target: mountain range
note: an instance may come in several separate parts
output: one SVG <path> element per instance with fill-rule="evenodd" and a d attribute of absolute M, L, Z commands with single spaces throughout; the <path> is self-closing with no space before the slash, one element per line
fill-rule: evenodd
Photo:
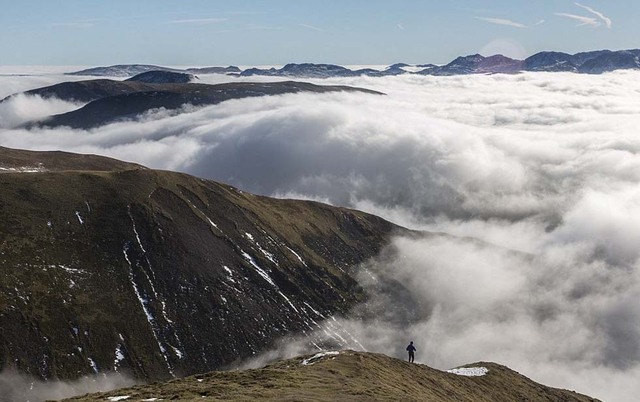
<path fill-rule="evenodd" d="M 367 76 L 377 77 L 410 74 L 443 76 L 475 74 L 515 73 L 528 71 L 549 72 L 569 72 L 589 74 L 599 74 L 624 69 L 640 69 L 640 48 L 616 51 L 602 50 L 572 54 L 549 51 L 539 52 L 523 60 L 514 59 L 501 55 L 495 55 L 487 57 L 477 54 L 459 57 L 445 65 L 425 64 L 412 65 L 404 63 L 397 63 L 380 70 L 369 68 L 352 70 L 346 67 L 332 64 L 291 63 L 279 68 L 250 68 L 243 70 L 235 66 L 225 67 L 192 68 L 181 70 L 164 67 L 144 65 L 121 65 L 105 67 L 99 67 L 68 73 L 74 75 L 88 75 L 124 77 L 154 70 L 160 70 L 198 74 L 216 73 L 243 76 L 267 76 L 297 78 L 321 78 Z"/>

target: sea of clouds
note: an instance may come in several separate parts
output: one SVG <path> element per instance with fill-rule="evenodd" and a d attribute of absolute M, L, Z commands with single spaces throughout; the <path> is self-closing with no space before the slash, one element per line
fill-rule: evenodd
<path fill-rule="evenodd" d="M 75 108 L 78 104 L 21 96 L 0 105 L 0 145 L 17 148 L 101 154 L 158 168 L 177 170 L 229 183 L 248 191 L 281 197 L 313 199 L 369 211 L 407 227 L 448 234 L 396 239 L 380 257 L 361 268 L 361 283 L 373 293 L 368 309 L 412 311 L 408 314 L 379 314 L 377 319 L 342 319 L 339 324 L 360 342 L 351 346 L 403 357 L 405 345 L 412 339 L 418 348 L 415 360 L 442 369 L 481 360 L 501 363 L 545 384 L 579 391 L 609 401 L 632 401 L 640 394 L 640 145 L 640 72 L 618 72 L 596 76 L 556 73 L 438 77 L 412 76 L 313 80 L 317 83 L 353 85 L 385 92 L 385 96 L 352 93 L 302 94 L 233 100 L 211 107 L 152 111 L 137 121 L 117 123 L 89 131 L 65 129 L 14 129 L 19 123 Z M 0 96 L 67 79 L 56 74 L 31 76 L 0 76 Z M 402 298 L 376 291 L 384 281 L 398 281 L 408 289 Z M 204 82 L 224 82 L 241 78 L 212 75 L 199 77 Z"/>

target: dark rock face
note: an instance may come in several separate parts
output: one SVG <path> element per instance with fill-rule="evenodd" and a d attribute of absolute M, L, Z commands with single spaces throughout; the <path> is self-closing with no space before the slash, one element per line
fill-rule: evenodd
<path fill-rule="evenodd" d="M 164 83 L 142 82 L 136 80 L 116 81 L 102 79 L 77 82 L 68 82 L 29 91 L 25 94 L 55 97 L 63 100 L 89 102 L 84 106 L 71 112 L 53 116 L 42 121 L 29 123 L 26 127 L 41 126 L 55 127 L 62 126 L 87 129 L 126 119 L 132 119 L 151 109 L 164 108 L 170 110 L 179 108 L 186 104 L 197 106 L 217 104 L 230 99 L 304 92 L 319 93 L 342 91 L 367 93 L 380 95 L 381 93 L 360 88 L 341 86 L 320 86 L 307 83 L 290 81 L 271 83 L 231 83 L 214 85 L 190 83 Z M 152 76 L 144 75 L 143 81 L 153 81 L 159 78 L 171 80 L 176 77 L 183 78 L 184 74 L 176 75 L 172 72 L 169 78 L 163 73 L 153 72 Z M 9 97 L 2 101 L 7 101 Z"/>
<path fill-rule="evenodd" d="M 41 173 L 0 173 L 0 304 L 0 364 L 43 378 L 71 379 L 97 371 L 121 371 L 148 380 L 212 370 L 267 349 L 273 340 L 287 334 L 316 328 L 314 323 L 334 313 L 345 313 L 366 296 L 348 272 L 353 266 L 377 254 L 399 228 L 379 218 L 359 212 L 310 202 L 271 199 L 244 193 L 228 186 L 182 174 L 136 168 L 123 169 L 122 162 L 113 161 L 115 170 L 56 170 L 48 165 L 70 167 L 74 162 L 70 154 L 57 154 L 42 162 L 42 153 L 33 154 L 30 162 L 45 165 Z M 83 167 L 98 165 L 106 169 L 110 159 L 86 156 Z M 20 163 L 27 151 L 19 151 L 13 162 Z M 8 151 L 0 148 L 0 161 Z"/>
<path fill-rule="evenodd" d="M 165 84 L 172 83 L 188 83 L 193 81 L 197 78 L 192 74 L 168 71 L 147 71 L 149 72 L 142 73 L 128 79 L 125 81 L 131 81 L 147 83 Z"/>

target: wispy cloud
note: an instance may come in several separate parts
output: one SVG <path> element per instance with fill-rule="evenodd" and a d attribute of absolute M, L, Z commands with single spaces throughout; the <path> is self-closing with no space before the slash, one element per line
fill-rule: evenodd
<path fill-rule="evenodd" d="M 499 18 L 479 17 L 475 17 L 476 19 L 491 23 L 493 24 L 502 25 L 520 28 L 527 28 L 527 26 L 523 24 L 506 19 Z"/>
<path fill-rule="evenodd" d="M 311 25 L 303 23 L 300 23 L 299 26 L 312 30 L 320 32 L 324 32 L 325 30 L 321 28 Z"/>
<path fill-rule="evenodd" d="M 568 18 L 575 20 L 579 22 L 578 26 L 589 25 L 596 27 L 600 26 L 601 24 L 595 18 L 578 15 L 567 13 L 555 13 L 555 15 Z"/>
<path fill-rule="evenodd" d="M 611 28 L 612 26 L 612 20 L 604 15 L 604 14 L 600 12 L 595 10 L 589 6 L 583 5 L 577 2 L 573 3 L 577 6 L 582 8 L 595 15 L 602 20 L 605 24 L 607 28 Z"/>
<path fill-rule="evenodd" d="M 200 18 L 198 19 L 186 19 L 172 20 L 167 22 L 167 24 L 189 24 L 202 25 L 213 24 L 223 22 L 228 20 L 225 18 Z"/>
<path fill-rule="evenodd" d="M 507 19 L 500 18 L 482 17 L 475 17 L 476 19 L 494 24 L 513 27 L 520 28 L 530 28 L 541 24 L 545 22 L 545 20 L 541 20 L 534 24 L 530 26 L 517 22 Z"/>

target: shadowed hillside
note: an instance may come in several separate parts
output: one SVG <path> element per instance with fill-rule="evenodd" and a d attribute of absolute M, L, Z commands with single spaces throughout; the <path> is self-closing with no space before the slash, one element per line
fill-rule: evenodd
<path fill-rule="evenodd" d="M 45 379 L 74 379 L 86 374 L 114 371 L 130 374 L 139 379 L 152 380 L 216 369 L 261 352 L 282 336 L 316 328 L 318 322 L 335 313 L 343 314 L 366 297 L 348 270 L 378 253 L 394 232 L 403 230 L 373 215 L 312 202 L 273 199 L 245 193 L 232 187 L 182 174 L 148 169 L 106 158 L 59 153 L 26 152 L 1 148 L 0 165 L 12 169 L 0 175 L 0 364 Z M 17 169 L 26 166 L 38 166 L 37 171 Z"/>
<path fill-rule="evenodd" d="M 163 383 L 159 383 L 69 399 L 79 402 L 114 400 L 138 401 L 167 400 L 192 401 L 247 401 L 252 400 L 285 401 L 375 401 L 484 402 L 522 402 L 526 401 L 569 402 L 584 402 L 597 400 L 574 392 L 548 387 L 537 383 L 503 366 L 493 363 L 475 363 L 467 367 L 484 367 L 489 371 L 483 376 L 465 376 L 433 369 L 424 365 L 412 364 L 380 354 L 344 351 L 300 357 L 277 362 L 261 369 L 227 372 L 212 372 Z"/>

